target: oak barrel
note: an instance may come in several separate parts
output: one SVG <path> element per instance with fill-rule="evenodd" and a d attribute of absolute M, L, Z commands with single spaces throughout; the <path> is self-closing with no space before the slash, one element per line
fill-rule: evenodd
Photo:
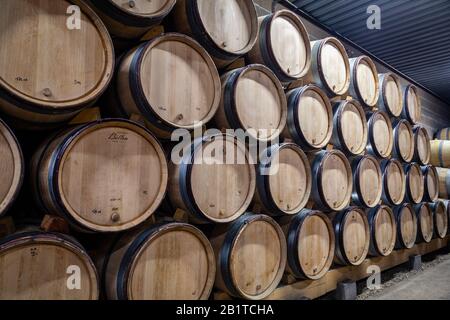
<path fill-rule="evenodd" d="M 92 7 L 102 19 L 111 34 L 122 39 L 136 39 L 142 36 L 153 26 L 159 23 L 170 13 L 177 0 L 134 0 L 130 1 L 118 0 L 88 0 Z"/>
<path fill-rule="evenodd" d="M 356 101 L 342 101 L 335 104 L 334 108 L 333 133 L 331 140 L 334 146 L 349 155 L 358 155 L 364 152 L 366 148 L 368 139 L 368 127 L 365 113 L 360 104 Z"/>
<path fill-rule="evenodd" d="M 252 0 L 178 0 L 173 12 L 171 22 L 175 30 L 193 36 L 212 56 L 218 67 L 223 67 L 249 52 L 253 47 L 257 41 L 259 30 L 257 12 Z"/>
<path fill-rule="evenodd" d="M 433 202 L 437 200 L 439 196 L 439 178 L 437 169 L 433 166 L 429 165 L 422 167 L 422 172 L 424 176 L 424 201 Z"/>
<path fill-rule="evenodd" d="M 50 214 L 58 214 L 67 219 L 69 223 L 79 231 L 88 232 L 116 232 L 132 228 L 148 219 L 158 207 L 164 198 L 168 182 L 168 166 L 164 151 L 154 136 L 145 128 L 133 122 L 116 119 L 106 119 L 74 127 L 57 135 L 41 146 L 33 158 L 31 175 L 35 198 L 44 211 Z"/>
<path fill-rule="evenodd" d="M 426 165 L 429 164 L 431 157 L 431 149 L 430 138 L 428 132 L 426 128 L 422 126 L 417 126 L 413 129 L 415 146 L 414 150 L 414 161 L 422 165 Z"/>
<path fill-rule="evenodd" d="M 406 178 L 403 166 L 399 161 L 395 159 L 385 160 L 381 162 L 381 169 L 383 173 L 383 190 L 382 199 L 385 204 L 394 205 L 400 205 L 403 201 L 405 197 L 406 191 Z"/>
<path fill-rule="evenodd" d="M 360 156 L 354 157 L 351 161 L 351 165 L 353 173 L 353 186 L 352 201 L 358 206 L 372 208 L 378 205 L 382 197 L 383 185 L 383 179 L 380 165 L 375 157 L 368 155 Z"/>
<path fill-rule="evenodd" d="M 393 125 L 394 127 L 394 146 L 392 154 L 393 157 L 401 161 L 409 163 L 413 160 L 415 151 L 415 145 L 413 129 L 410 123 L 406 120 L 401 120 L 399 121 L 395 121 Z"/>
<path fill-rule="evenodd" d="M 172 154 L 172 162 L 169 168 L 170 174 L 169 197 L 173 206 L 187 212 L 195 223 L 227 223 L 237 219 L 241 215 L 245 213 L 251 202 L 255 192 L 256 184 L 256 177 L 255 168 L 244 143 L 234 136 L 220 133 L 207 134 L 202 137 L 196 139 L 186 147 L 181 158 L 176 160 Z M 233 155 L 232 159 L 226 155 Z"/>
<path fill-rule="evenodd" d="M 280 226 L 269 216 L 247 213 L 229 225 L 219 226 L 210 239 L 216 255 L 217 260 L 216 287 L 234 297 L 252 300 L 260 300 L 271 294 L 277 287 L 285 271 L 287 256 L 287 250 L 286 239 Z"/>
<path fill-rule="evenodd" d="M 287 257 L 288 265 L 287 270 L 297 278 L 316 280 L 322 278 L 329 270 L 333 262 L 335 247 L 335 237 L 332 224 L 328 216 L 321 212 L 315 210 L 303 209 L 297 215 L 290 217 L 283 217 L 279 221 L 285 233 L 287 241 Z"/>
<path fill-rule="evenodd" d="M 434 231 L 433 211 L 428 203 L 422 203 L 414 206 L 416 212 L 418 223 L 418 242 L 422 242 L 429 243 L 433 239 Z"/>
<path fill-rule="evenodd" d="M 446 237 L 448 232 L 449 222 L 448 218 L 449 219 L 446 206 L 444 202 L 440 200 L 430 204 L 431 209 L 433 213 L 433 217 L 435 233 L 436 237 L 442 239 Z"/>
<path fill-rule="evenodd" d="M 361 56 L 349 60 L 351 72 L 350 95 L 356 99 L 365 107 L 370 108 L 374 108 L 377 104 L 379 97 L 379 90 L 378 73 L 374 62 L 367 56 Z"/>
<path fill-rule="evenodd" d="M 431 152 L 430 163 L 438 167 L 443 167 L 445 168 L 450 167 L 450 141 L 444 140 L 431 140 L 430 143 Z"/>
<path fill-rule="evenodd" d="M 438 130 L 435 135 L 435 139 L 440 140 L 450 140 L 450 128 L 444 128 L 439 130 Z"/>
<path fill-rule="evenodd" d="M 127 233 L 120 238 L 112 249 L 109 256 L 105 262 L 104 281 L 107 297 L 112 300 L 207 300 L 213 288 L 216 268 L 214 254 L 211 245 L 205 235 L 194 226 L 182 223 L 164 223 L 149 226 Z"/>
<path fill-rule="evenodd" d="M 312 175 L 313 179 L 312 194 L 312 199 L 319 208 L 328 211 L 341 211 L 349 205 L 352 196 L 353 182 L 352 170 L 349 162 L 346 156 L 341 152 L 337 150 L 333 150 L 329 151 L 320 151 L 312 158 Z"/>
<path fill-rule="evenodd" d="M 266 150 L 258 166 L 256 179 L 257 185 L 254 201 L 261 207 L 261 212 L 270 215 L 294 215 L 304 208 L 308 201 L 310 196 L 312 183 L 311 168 L 307 157 L 300 147 L 293 143 L 284 143 L 277 145 L 273 145 Z"/>
<path fill-rule="evenodd" d="M 416 214 L 413 207 L 409 204 L 403 204 L 393 208 L 394 214 L 396 218 L 397 230 L 397 234 L 396 249 L 404 249 L 402 248 L 410 249 L 414 246 L 416 242 L 418 229 L 417 218 Z"/>
<path fill-rule="evenodd" d="M 221 129 L 232 129 L 236 130 L 241 129 L 253 139 L 265 142 L 277 139 L 286 125 L 287 117 L 287 103 L 282 84 L 271 70 L 263 65 L 253 64 L 229 72 L 222 76 L 222 96 L 219 109 L 214 117 L 217 127 Z"/>
<path fill-rule="evenodd" d="M 24 176 L 25 169 L 24 160 L 20 145 L 11 129 L 7 125 L 7 124 L 0 119 L 0 160 L 2 171 L 0 182 L 0 216 L 6 213 L 15 200 L 21 188 Z"/>
<path fill-rule="evenodd" d="M 387 256 L 391 254 L 395 247 L 396 242 L 397 232 L 396 220 L 394 216 L 393 212 L 391 208 L 385 205 L 381 205 L 377 207 L 370 210 L 368 214 L 368 218 L 371 232 L 371 241 L 369 250 L 369 254 L 373 256 Z"/>
<path fill-rule="evenodd" d="M 385 159 L 390 157 L 394 144 L 394 140 L 392 124 L 388 114 L 382 111 L 376 111 L 372 113 L 367 113 L 366 116 L 368 119 L 368 143 L 366 149 L 368 153 L 373 155 L 378 158 Z"/>
<path fill-rule="evenodd" d="M 287 124 L 283 132 L 283 137 L 291 139 L 302 147 L 306 151 L 311 151 L 324 148 L 330 141 L 333 131 L 333 113 L 331 104 L 329 99 L 323 91 L 315 85 L 308 85 L 303 87 L 297 88 L 292 90 L 287 93 L 288 101 L 288 111 Z"/>
<path fill-rule="evenodd" d="M 221 89 L 220 78 L 212 60 L 206 51 L 194 40 L 184 35 L 169 33 L 157 37 L 134 48 L 123 57 L 119 66 L 115 86 L 117 101 L 113 108 L 114 115 L 128 118 L 135 114 L 145 117 L 147 127 L 153 131 L 159 138 L 170 138 L 172 132 L 177 129 L 192 130 L 203 126 L 212 119 L 218 108 L 220 101 Z"/>
<path fill-rule="evenodd" d="M 412 163 L 404 166 L 406 177 L 406 200 L 411 203 L 418 204 L 423 201 L 425 190 L 425 183 L 424 176 L 422 172 L 421 167 L 416 163 Z"/>
<path fill-rule="evenodd" d="M 46 233 L 29 228 L 8 236 L 0 241 L 0 300 L 97 300 L 99 296 L 99 289 L 97 272 L 95 266 L 83 247 L 74 239 L 66 235 L 54 233 Z"/>
<path fill-rule="evenodd" d="M 331 97 L 340 96 L 346 94 L 350 86 L 350 68 L 349 59 L 345 48 L 341 42 L 337 39 L 332 37 L 327 38 L 311 42 L 312 54 L 312 71 L 314 82 L 322 88 Z"/>
<path fill-rule="evenodd" d="M 0 41 L 2 45 L 0 52 L 0 110 L 23 128 L 37 129 L 67 121 L 73 117 L 85 107 L 93 103 L 105 90 L 113 76 L 114 64 L 114 51 L 111 39 L 106 28 L 94 12 L 82 1 L 54 1 L 4 0 L 0 14 Z M 77 5 L 80 10 L 80 19 L 66 15 L 71 5 Z"/>
<path fill-rule="evenodd" d="M 442 168 L 437 167 L 436 169 L 438 174 L 439 186 L 439 198 L 448 199 L 450 199 L 450 169 Z"/>
<path fill-rule="evenodd" d="M 370 230 L 368 220 L 366 214 L 362 209 L 355 207 L 350 207 L 336 215 L 333 221 L 336 239 L 336 246 L 334 262 L 341 265 L 350 265 L 357 266 L 363 263 L 367 256 L 369 250 L 370 240 Z"/>
<path fill-rule="evenodd" d="M 259 35 L 258 40 L 251 51 L 246 56 L 247 61 L 251 63 L 258 63 L 267 65 L 276 75 L 282 82 L 289 82 L 300 79 L 307 74 L 310 69 L 311 63 L 311 48 L 307 31 L 299 17 L 291 11 L 287 10 L 280 10 L 266 16 L 259 18 Z"/>
<path fill-rule="evenodd" d="M 387 113 L 392 117 L 399 117 L 402 112 L 402 92 L 400 79 L 395 74 L 391 73 L 387 73 L 383 74 L 379 74 L 379 86 L 380 90 L 379 103 L 379 108 Z"/>
<path fill-rule="evenodd" d="M 409 85 L 404 88 L 403 93 L 403 107 L 401 116 L 406 119 L 413 124 L 416 124 L 420 122 L 422 117 L 421 102 L 417 87 L 413 85 Z"/>

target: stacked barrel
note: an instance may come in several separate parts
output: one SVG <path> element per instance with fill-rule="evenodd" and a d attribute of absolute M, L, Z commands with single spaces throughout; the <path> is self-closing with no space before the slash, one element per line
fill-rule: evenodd
<path fill-rule="evenodd" d="M 311 41 L 299 16 L 285 9 L 259 18 L 252 0 L 189 0 L 167 1 L 65 0 L 49 1 L 5 0 L 0 15 L 0 112 L 0 144 L 3 173 L 0 188 L 0 215 L 17 215 L 12 205 L 21 189 L 27 163 L 29 192 L 22 199 L 31 210 L 57 218 L 67 226 L 56 230 L 17 223 L 18 230 L 0 239 L 0 299 L 85 299 L 158 300 L 208 299 L 214 289 L 236 298 L 258 300 L 268 297 L 285 278 L 319 280 L 335 265 L 359 266 L 369 256 L 387 256 L 397 249 L 410 249 L 418 242 L 429 242 L 435 237 L 446 238 L 449 206 L 437 198 L 450 195 L 450 174 L 432 165 L 445 166 L 446 149 L 444 141 L 437 161 L 426 129 L 420 125 L 421 101 L 418 89 L 392 73 L 378 74 L 375 63 L 367 56 L 349 58 L 345 46 L 334 37 Z M 43 136 L 40 144 L 24 143 L 24 154 L 12 129 Z"/>

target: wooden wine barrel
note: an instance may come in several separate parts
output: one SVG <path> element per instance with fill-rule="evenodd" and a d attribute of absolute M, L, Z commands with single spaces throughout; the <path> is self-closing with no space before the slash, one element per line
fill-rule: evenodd
<path fill-rule="evenodd" d="M 317 206 L 317 207 L 326 211 L 341 211 L 349 205 L 352 196 L 353 182 L 352 172 L 350 164 L 346 156 L 341 152 L 337 150 L 333 150 L 329 151 L 322 151 L 317 153 L 312 160 L 312 175 L 313 179 L 312 194 L 312 198 Z"/>
<path fill-rule="evenodd" d="M 415 245 L 417 237 L 418 227 L 416 214 L 413 208 L 410 204 L 404 204 L 393 209 L 396 219 L 397 229 L 396 245 L 396 249 L 404 249 L 402 248 L 411 249 Z"/>
<path fill-rule="evenodd" d="M 427 165 L 422 167 L 422 172 L 424 176 L 424 201 L 433 202 L 437 200 L 439 196 L 439 178 L 438 173 L 435 167 L 430 165 Z"/>
<path fill-rule="evenodd" d="M 430 161 L 431 164 L 438 167 L 443 167 L 445 168 L 450 167 L 450 141 L 444 140 L 431 140 L 430 143 L 431 154 Z"/>
<path fill-rule="evenodd" d="M 270 215 L 292 215 L 296 214 L 304 208 L 308 201 L 310 196 L 312 183 L 311 168 L 307 157 L 300 147 L 293 143 L 285 143 L 272 146 L 263 153 L 265 157 L 261 159 L 258 167 L 256 180 L 257 186 L 254 200 L 261 208 L 261 212 Z"/>
<path fill-rule="evenodd" d="M 316 280 L 322 278 L 329 270 L 333 262 L 335 247 L 335 237 L 332 224 L 328 216 L 319 211 L 306 209 L 303 209 L 296 215 L 292 217 L 283 217 L 279 221 L 285 233 L 287 241 L 287 258 L 288 264 L 287 269 L 289 273 L 300 279 L 307 279 Z"/>
<path fill-rule="evenodd" d="M 368 218 L 371 232 L 371 240 L 369 250 L 369 254 L 373 256 L 387 256 L 391 254 L 395 247 L 397 234 L 397 229 L 396 220 L 394 216 L 393 212 L 391 208 L 385 205 L 381 205 L 377 207 L 370 210 L 368 214 Z"/>
<path fill-rule="evenodd" d="M 392 73 L 387 73 L 383 74 L 379 74 L 379 86 L 380 90 L 379 103 L 379 108 L 387 113 L 392 117 L 399 117 L 402 112 L 402 92 L 400 79 L 396 75 Z"/>
<path fill-rule="evenodd" d="M 394 141 L 392 124 L 386 112 L 380 111 L 376 111 L 365 116 L 368 118 L 368 142 L 366 150 L 371 154 L 379 158 L 385 159 L 390 157 L 394 145 Z"/>
<path fill-rule="evenodd" d="M 403 107 L 401 116 L 406 119 L 413 124 L 418 124 L 421 120 L 422 115 L 421 106 L 421 100 L 418 91 L 417 87 L 413 85 L 409 85 L 404 88 L 403 93 Z"/>
<path fill-rule="evenodd" d="M 414 206 L 416 212 L 418 223 L 418 241 L 427 243 L 431 242 L 434 234 L 434 230 L 433 213 L 431 208 L 428 203 L 422 203 Z"/>
<path fill-rule="evenodd" d="M 441 168 L 437 167 L 436 169 L 438 174 L 439 186 L 439 198 L 446 199 L 450 199 L 450 170 L 445 168 Z"/>
<path fill-rule="evenodd" d="M 366 258 L 368 253 L 370 242 L 370 230 L 366 214 L 362 209 L 355 207 L 351 207 L 337 214 L 333 221 L 336 238 L 336 249 L 334 262 L 341 265 L 350 265 L 357 266 L 362 264 Z"/>
<path fill-rule="evenodd" d="M 87 5 L 80 1 L 49 1 L 7 0 L 2 2 L 2 9 L 0 13 L 0 40 L 3 48 L 0 52 L 0 110 L 22 127 L 35 129 L 57 124 L 69 120 L 85 107 L 93 103 L 104 91 L 112 78 L 114 69 L 114 51 L 110 37 L 106 28 L 98 17 Z M 73 4 L 80 6 L 80 26 L 73 25 L 72 18 L 67 15 L 68 9 Z M 70 30 L 75 27 L 79 27 L 79 30 Z"/>
<path fill-rule="evenodd" d="M 315 83 L 325 90 L 330 97 L 340 96 L 346 94 L 350 86 L 350 68 L 349 59 L 345 48 L 341 42 L 338 39 L 331 37 L 311 42 L 312 54 L 312 64 L 313 78 Z"/>
<path fill-rule="evenodd" d="M 282 85 L 273 72 L 263 65 L 255 64 L 231 71 L 222 77 L 222 96 L 219 109 L 214 117 L 217 127 L 221 129 L 242 129 L 253 139 L 265 142 L 277 139 L 286 125 L 287 117 L 287 101 Z"/>
<path fill-rule="evenodd" d="M 387 204 L 396 206 L 401 204 L 405 198 L 406 190 L 406 178 L 404 170 L 402 165 L 399 161 L 395 159 L 385 160 L 381 162 L 381 169 L 383 173 L 383 191 L 382 198 L 383 202 Z"/>
<path fill-rule="evenodd" d="M 106 119 L 78 126 L 60 134 L 43 144 L 32 160 L 32 171 L 34 194 L 43 210 L 51 214 L 59 214 L 78 230 L 85 232 L 116 232 L 126 230 L 136 226 L 149 218 L 159 206 L 164 197 L 168 182 L 168 165 L 163 149 L 151 133 L 142 126 L 126 120 Z"/>
<path fill-rule="evenodd" d="M 425 185 L 424 176 L 422 172 L 421 167 L 416 163 L 412 163 L 404 166 L 406 177 L 406 200 L 411 203 L 418 204 L 423 201 L 425 191 L 424 190 Z"/>
<path fill-rule="evenodd" d="M 433 213 L 434 228 L 436 237 L 439 238 L 443 239 L 447 236 L 449 225 L 449 219 L 447 211 L 447 208 L 444 202 L 440 200 L 430 204 L 430 207 Z"/>
<path fill-rule="evenodd" d="M 111 34 L 122 39 L 136 39 L 142 36 L 153 26 L 158 24 L 169 14 L 177 0 L 158 0 L 154 1 L 142 0 L 133 0 L 129 1 L 117 0 L 87 0 L 90 5 L 102 19 Z"/>
<path fill-rule="evenodd" d="M 376 106 L 379 98 L 379 92 L 378 73 L 374 62 L 367 56 L 361 56 L 349 60 L 351 72 L 350 95 L 359 101 L 364 107 L 373 108 Z"/>
<path fill-rule="evenodd" d="M 310 69 L 311 63 L 311 50 L 308 33 L 305 27 L 299 17 L 291 11 L 287 10 L 281 10 L 264 17 L 259 18 L 259 35 L 258 40 L 253 48 L 247 55 L 247 62 L 254 63 L 264 64 L 270 68 L 282 82 L 289 82 L 300 79 L 307 74 Z"/>
<path fill-rule="evenodd" d="M 413 131 L 414 133 L 414 140 L 415 144 L 414 153 L 414 161 L 422 165 L 426 165 L 429 164 L 431 157 L 431 149 L 430 138 L 428 132 L 426 128 L 421 126 L 416 126 Z"/>
<path fill-rule="evenodd" d="M 375 157 L 368 155 L 363 156 L 359 156 L 352 159 L 351 163 L 353 174 L 353 187 L 352 200 L 356 205 L 369 208 L 373 208 L 378 205 L 381 199 L 383 188 L 383 179 L 381 169 L 377 159 Z"/>
<path fill-rule="evenodd" d="M 287 253 L 286 239 L 280 226 L 271 218 L 267 216 L 249 213 L 242 216 L 231 224 L 220 227 L 216 230 L 210 240 L 215 252 L 217 259 L 216 287 L 234 297 L 252 300 L 260 300 L 271 294 L 276 288 L 281 280 L 286 267 Z"/>
<path fill-rule="evenodd" d="M 177 129 L 193 130 L 204 125 L 212 119 L 218 108 L 220 102 L 221 88 L 220 79 L 216 67 L 207 52 L 195 40 L 183 35 L 170 33 L 155 38 L 138 46 L 123 57 L 118 69 L 116 84 L 117 104 L 114 109 L 114 115 L 128 118 L 134 114 L 142 115 L 145 119 L 147 127 L 153 131 L 158 137 L 169 138 L 172 132 Z"/>
<path fill-rule="evenodd" d="M 95 266 L 83 247 L 74 239 L 66 235 L 27 230 L 18 232 L 0 240 L 0 281 L 1 285 L 0 300 L 97 300 L 99 296 L 99 289 L 97 272 Z"/>
<path fill-rule="evenodd" d="M 235 220 L 245 212 L 251 203 L 256 187 L 256 175 L 253 163 L 249 156 L 245 145 L 234 136 L 219 133 L 197 138 L 183 155 L 183 157 L 175 162 L 173 158 L 170 167 L 170 174 L 169 197 L 173 206 L 187 212 L 195 223 L 227 223 Z M 237 161 L 227 162 L 227 154 L 232 154 Z"/>
<path fill-rule="evenodd" d="M 253 47 L 257 41 L 259 30 L 257 12 L 252 0 L 177 0 L 171 21 L 174 28 L 179 32 L 187 34 L 195 38 L 212 56 L 218 67 L 223 67 L 249 52 Z"/>
<path fill-rule="evenodd" d="M 394 123 L 394 146 L 392 154 L 393 157 L 401 161 L 409 163 L 413 160 L 415 151 L 415 146 L 414 135 L 412 127 L 407 120 L 401 120 Z"/>
<path fill-rule="evenodd" d="M 435 139 L 440 140 L 450 140 L 450 128 L 444 128 L 439 130 L 438 130 L 435 135 Z"/>
<path fill-rule="evenodd" d="M 0 216 L 6 213 L 15 200 L 21 188 L 24 176 L 25 169 L 24 160 L 20 145 L 11 129 L 7 125 L 7 124 L 0 119 L 0 161 L 2 169 L 2 173 L 0 179 Z"/>
<path fill-rule="evenodd" d="M 214 252 L 206 236 L 194 226 L 182 223 L 167 223 L 153 225 L 130 232 L 122 236 L 115 245 L 106 261 L 104 273 L 104 281 L 107 297 L 111 300 L 207 300 L 212 290 L 216 271 Z"/>
<path fill-rule="evenodd" d="M 360 104 L 356 101 L 341 101 L 334 105 L 334 117 L 333 134 L 331 140 L 335 147 L 341 150 L 346 154 L 351 155 L 359 155 L 366 149 L 368 138 L 368 127 L 365 113 Z"/>
<path fill-rule="evenodd" d="M 283 137 L 291 139 L 302 147 L 306 151 L 311 151 L 324 148 L 330 141 L 333 131 L 333 113 L 331 104 L 329 99 L 323 91 L 318 87 L 314 85 L 309 85 L 292 90 L 288 92 L 288 110 L 287 125 L 283 132 Z"/>

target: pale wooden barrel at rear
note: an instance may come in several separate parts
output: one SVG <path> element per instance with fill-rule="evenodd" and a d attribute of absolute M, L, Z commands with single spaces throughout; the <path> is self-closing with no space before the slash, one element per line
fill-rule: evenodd
<path fill-rule="evenodd" d="M 410 123 L 406 120 L 395 121 L 393 125 L 394 127 L 394 146 L 392 156 L 397 159 L 401 161 L 409 163 L 413 160 L 414 156 L 415 149 L 415 145 L 413 129 Z"/>
<path fill-rule="evenodd" d="M 388 114 L 382 111 L 377 111 L 372 113 L 368 113 L 366 116 L 368 119 L 368 143 L 366 148 L 367 152 L 379 158 L 386 159 L 391 155 L 394 144 L 394 138 L 392 124 Z"/>
<path fill-rule="evenodd" d="M 408 249 L 413 248 L 416 242 L 418 229 L 417 218 L 416 214 L 413 207 L 409 204 L 403 204 L 403 205 L 395 207 L 393 209 L 396 220 L 397 228 L 396 249 L 401 249 L 405 248 Z"/>
<path fill-rule="evenodd" d="M 435 139 L 440 140 L 450 140 L 450 128 L 444 128 L 439 130 L 438 130 L 435 135 Z"/>
<path fill-rule="evenodd" d="M 411 203 L 417 204 L 423 201 L 425 190 L 425 185 L 424 176 L 422 172 L 421 167 L 416 163 L 412 163 L 404 166 L 406 177 L 406 200 Z"/>
<path fill-rule="evenodd" d="M 437 167 L 436 169 L 438 174 L 439 186 L 439 197 L 443 199 L 449 199 L 450 197 L 450 169 L 442 168 Z"/>
<path fill-rule="evenodd" d="M 431 148 L 431 152 L 430 163 L 435 166 L 437 167 L 441 167 L 445 168 L 450 167 L 450 141 L 444 140 L 434 140 L 430 141 Z"/>
<path fill-rule="evenodd" d="M 414 140 L 415 144 L 414 153 L 414 161 L 415 161 L 422 165 L 426 165 L 430 162 L 431 156 L 431 151 L 430 138 L 428 132 L 426 128 L 421 126 L 416 126 L 413 131 L 414 133 Z"/>
<path fill-rule="evenodd" d="M 353 174 L 353 187 L 352 200 L 355 205 L 370 208 L 377 206 L 381 200 L 383 188 L 383 179 L 380 165 L 375 157 L 368 155 L 360 156 L 353 158 L 351 163 Z"/>
<path fill-rule="evenodd" d="M 420 122 L 422 117 L 421 102 L 417 87 L 413 85 L 407 85 L 403 90 L 403 104 L 402 117 L 406 119 L 413 124 L 416 124 Z"/>
<path fill-rule="evenodd" d="M 362 56 L 350 59 L 351 76 L 350 91 L 350 95 L 361 103 L 365 107 L 370 108 L 374 108 L 377 104 L 379 97 L 379 92 L 378 73 L 375 65 L 372 60 L 366 56 Z"/>
<path fill-rule="evenodd" d="M 397 231 L 396 220 L 394 216 L 393 212 L 391 208 L 385 205 L 382 205 L 370 210 L 368 214 L 368 218 L 371 231 L 371 242 L 369 251 L 370 255 L 375 256 L 387 256 L 391 254 L 395 247 L 396 241 Z"/>
<path fill-rule="evenodd" d="M 402 112 L 402 93 L 400 79 L 395 74 L 391 73 L 387 73 L 385 74 L 379 74 L 379 85 L 380 91 L 379 102 L 379 106 L 381 110 L 386 112 L 392 117 L 399 117 Z"/>
<path fill-rule="evenodd" d="M 431 208 L 428 203 L 422 203 L 414 206 L 417 217 L 418 225 L 418 242 L 423 242 L 428 243 L 432 240 L 434 233 L 434 228 L 433 213 Z"/>
<path fill-rule="evenodd" d="M 442 239 L 446 237 L 448 232 L 449 222 L 448 218 L 449 219 L 447 211 L 447 208 L 444 202 L 439 200 L 431 204 L 430 205 L 431 208 L 433 212 L 433 217 L 435 233 L 435 236 Z"/>
<path fill-rule="evenodd" d="M 381 161 L 381 169 L 383 173 L 383 190 L 382 199 L 385 204 L 394 205 L 400 205 L 403 201 L 405 197 L 406 191 L 406 178 L 402 163 L 395 159 Z"/>

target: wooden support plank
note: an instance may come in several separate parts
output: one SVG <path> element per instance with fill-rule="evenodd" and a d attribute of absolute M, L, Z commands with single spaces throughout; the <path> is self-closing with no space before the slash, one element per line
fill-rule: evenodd
<path fill-rule="evenodd" d="M 444 239 L 435 239 L 429 244 L 422 243 L 417 245 L 411 249 L 400 250 L 393 252 L 389 257 L 378 257 L 366 259 L 362 265 L 356 267 L 352 266 L 342 267 L 330 270 L 325 277 L 315 281 L 310 280 L 306 281 L 302 281 L 277 288 L 266 300 L 298 300 L 305 297 L 310 299 L 314 299 L 324 295 L 329 292 L 336 290 L 338 283 L 347 280 L 356 281 L 364 279 L 372 275 L 367 273 L 368 267 L 376 265 L 383 271 L 394 267 L 409 261 L 409 256 L 418 255 L 424 255 L 438 250 L 450 244 L 450 236 Z"/>

